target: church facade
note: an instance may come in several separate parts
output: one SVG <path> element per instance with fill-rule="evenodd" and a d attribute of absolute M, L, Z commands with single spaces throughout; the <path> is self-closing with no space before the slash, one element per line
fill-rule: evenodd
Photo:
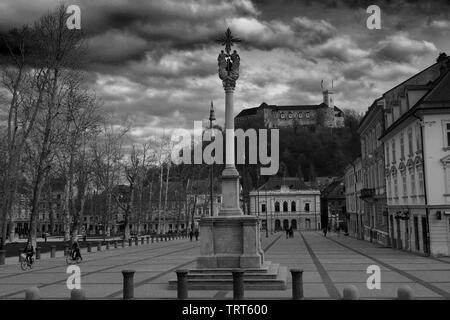
<path fill-rule="evenodd" d="M 338 128 L 344 127 L 344 116 L 342 110 L 335 106 L 333 100 L 333 92 L 329 90 L 323 90 L 323 102 L 317 105 L 291 105 L 287 106 L 269 105 L 264 102 L 258 107 L 243 109 L 235 118 L 235 128 L 245 128 L 249 122 L 253 126 L 257 124 L 265 128 L 286 128 L 298 126 L 316 126 L 320 125 L 325 127 Z"/>

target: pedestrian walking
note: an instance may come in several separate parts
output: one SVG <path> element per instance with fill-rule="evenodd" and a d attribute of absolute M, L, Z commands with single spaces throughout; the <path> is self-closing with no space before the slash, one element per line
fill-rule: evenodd
<path fill-rule="evenodd" d="M 43 237 L 46 244 L 47 242 L 47 233 L 43 233 Z"/>
<path fill-rule="evenodd" d="M 198 229 L 196 229 L 195 232 L 195 237 L 196 241 L 198 241 L 199 233 Z"/>
<path fill-rule="evenodd" d="M 289 237 L 289 229 L 286 227 L 285 226 L 286 239 L 290 238 Z"/>
<path fill-rule="evenodd" d="M 325 238 L 327 234 L 327 228 L 325 228 L 327 227 L 323 228 L 323 232 Z"/>
<path fill-rule="evenodd" d="M 189 231 L 189 237 L 191 242 L 193 239 L 193 230 L 191 229 L 190 233 Z"/>

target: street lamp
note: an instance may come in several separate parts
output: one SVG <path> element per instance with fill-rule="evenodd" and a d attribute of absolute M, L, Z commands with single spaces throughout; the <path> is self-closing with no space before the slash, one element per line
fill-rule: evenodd
<path fill-rule="evenodd" d="M 210 216 L 213 216 L 213 176 L 214 172 L 213 168 L 214 164 L 211 164 L 210 169 Z M 210 113 L 209 120 L 210 124 L 211 134 L 211 140 L 213 136 L 213 121 L 216 120 L 213 107 L 213 103 L 211 100 Z"/>

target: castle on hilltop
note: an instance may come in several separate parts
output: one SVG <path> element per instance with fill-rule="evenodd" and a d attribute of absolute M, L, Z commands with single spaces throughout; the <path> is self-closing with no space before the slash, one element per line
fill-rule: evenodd
<path fill-rule="evenodd" d="M 323 98 L 323 102 L 317 105 L 293 105 L 285 106 L 269 105 L 264 102 L 258 107 L 243 109 L 235 118 L 235 128 L 242 128 L 249 124 L 254 125 L 258 123 L 267 128 L 286 128 L 298 126 L 316 126 L 321 125 L 325 127 L 338 128 L 344 127 L 344 115 L 341 109 L 335 106 L 333 100 L 333 91 L 331 90 L 322 88 Z"/>

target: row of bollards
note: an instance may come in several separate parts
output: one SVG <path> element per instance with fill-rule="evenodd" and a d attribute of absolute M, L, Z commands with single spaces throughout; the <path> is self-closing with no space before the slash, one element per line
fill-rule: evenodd
<path fill-rule="evenodd" d="M 244 300 L 244 276 L 245 270 L 241 269 L 236 269 L 232 271 L 233 287 L 233 300 Z M 303 300 L 303 270 L 299 269 L 291 269 L 292 281 L 292 300 Z M 123 280 L 123 300 L 129 300 L 134 299 L 134 270 L 122 270 Z M 176 271 L 177 277 L 177 299 L 183 300 L 188 299 L 188 270 L 183 269 Z M 397 300 L 415 300 L 413 289 L 407 285 L 401 285 L 397 291 Z M 343 295 L 342 300 L 359 300 L 359 293 L 357 287 L 353 285 L 348 285 L 343 288 Z M 40 299 L 40 292 L 38 287 L 31 287 L 25 290 L 25 300 L 36 300 Z M 73 289 L 71 292 L 71 300 L 84 300 L 86 297 L 84 290 L 80 289 Z"/>
<path fill-rule="evenodd" d="M 414 300 L 415 298 L 413 289 L 410 286 L 406 285 L 401 285 L 397 290 L 397 300 Z M 343 295 L 342 299 L 345 300 L 360 300 L 358 288 L 356 286 L 352 285 L 348 285 L 343 288 Z"/>

